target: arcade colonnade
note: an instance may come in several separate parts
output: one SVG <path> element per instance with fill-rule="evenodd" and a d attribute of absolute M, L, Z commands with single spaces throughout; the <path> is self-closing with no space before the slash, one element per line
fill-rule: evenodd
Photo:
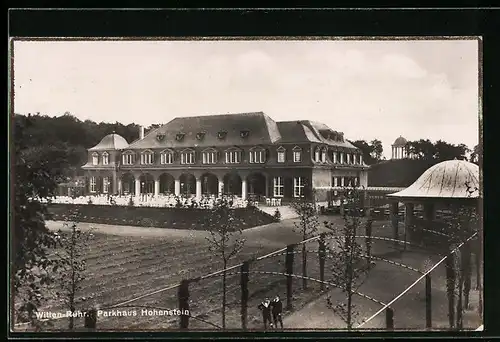
<path fill-rule="evenodd" d="M 144 172 L 140 173 L 132 171 L 128 172 L 115 171 L 111 172 L 101 171 L 89 171 L 87 175 L 88 183 L 87 191 L 91 194 L 106 194 L 131 195 L 146 194 L 155 196 L 164 195 L 178 195 L 195 196 L 200 199 L 203 195 L 212 195 L 219 196 L 223 194 L 235 195 L 245 200 L 250 195 L 272 197 L 285 197 L 302 196 L 304 192 L 305 177 L 301 176 L 289 177 L 271 175 L 265 172 L 257 171 L 242 172 L 238 171 L 210 171 L 198 170 L 194 172 L 190 170 L 189 172 L 176 171 L 172 172 Z"/>

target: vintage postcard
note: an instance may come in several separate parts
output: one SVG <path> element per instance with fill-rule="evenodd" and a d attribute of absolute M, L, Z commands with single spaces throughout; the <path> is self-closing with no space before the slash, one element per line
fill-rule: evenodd
<path fill-rule="evenodd" d="M 11 331 L 373 331 L 424 331 L 475 330 L 483 324 L 481 129 L 480 37 L 305 37 L 298 39 L 268 37 L 92 39 L 40 39 L 34 38 L 11 39 L 11 240 Z"/>

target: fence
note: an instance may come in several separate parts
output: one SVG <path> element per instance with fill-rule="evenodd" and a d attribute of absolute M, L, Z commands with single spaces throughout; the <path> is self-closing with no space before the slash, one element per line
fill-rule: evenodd
<path fill-rule="evenodd" d="M 122 312 L 132 309 L 142 312 L 166 312 L 162 314 L 142 315 L 141 320 L 133 315 L 119 317 L 119 324 L 130 329 L 142 329 L 146 326 L 154 326 L 160 329 L 253 329 L 262 327 L 261 314 L 257 306 L 266 297 L 272 297 L 279 294 L 288 313 L 319 297 L 327 291 L 338 298 L 342 298 L 342 286 L 333 282 L 328 271 L 332 266 L 327 250 L 328 242 L 335 236 L 322 234 L 299 243 L 293 244 L 258 258 L 247 260 L 234 266 L 196 278 L 186 279 L 180 282 L 118 303 L 90 309 L 83 325 L 88 329 L 116 329 L 117 320 L 97 314 L 114 310 Z M 442 256 L 440 260 L 427 270 L 426 266 L 416 265 L 379 253 L 374 248 L 372 252 L 365 250 L 365 256 L 369 262 L 374 261 L 378 266 L 371 272 L 393 273 L 399 278 L 405 276 L 414 282 L 393 299 L 384 297 L 398 292 L 386 293 L 387 289 L 383 287 L 366 291 L 361 287 L 355 291 L 356 303 L 374 313 L 355 328 L 361 329 L 368 328 L 390 329 L 405 328 L 429 329 L 442 326 L 442 316 L 447 317 L 447 311 L 442 309 L 446 304 L 446 291 L 443 291 L 443 265 L 448 256 Z M 423 248 L 412 243 L 372 235 L 368 231 L 366 235 L 360 235 L 356 237 L 364 241 L 377 241 L 385 246 L 391 246 L 392 250 L 405 255 L 413 253 L 408 246 L 414 250 Z M 225 327 L 222 326 L 222 276 L 225 272 L 226 279 Z M 307 255 L 307 275 L 303 277 L 302 259 L 305 251 Z M 417 303 L 413 300 L 401 300 L 415 294 L 421 295 L 422 303 Z M 463 247 L 463 242 L 452 253 Z M 425 317 L 424 322 L 417 317 Z M 475 233 L 467 242 L 476 236 Z M 178 309 L 177 313 L 171 310 Z"/>

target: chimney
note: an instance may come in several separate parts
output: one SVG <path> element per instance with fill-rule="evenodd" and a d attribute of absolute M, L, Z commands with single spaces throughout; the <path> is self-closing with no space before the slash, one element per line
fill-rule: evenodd
<path fill-rule="evenodd" d="M 139 126 L 139 130 L 140 130 L 139 134 L 140 134 L 139 138 L 141 141 L 144 137 L 144 134 L 145 130 L 144 126 Z"/>

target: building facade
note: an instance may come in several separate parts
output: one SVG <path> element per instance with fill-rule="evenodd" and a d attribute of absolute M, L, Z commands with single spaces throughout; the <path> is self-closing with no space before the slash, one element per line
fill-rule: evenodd
<path fill-rule="evenodd" d="M 361 151 L 344 139 L 343 133 L 334 131 L 326 125 L 308 120 L 276 122 L 262 112 L 175 118 L 166 124 L 145 134 L 142 129 L 139 139 L 129 144 L 120 136 L 114 133 L 104 137 L 100 143 L 88 150 L 88 162 L 83 166 L 87 179 L 87 189 L 89 193 L 106 193 L 124 195 L 149 194 L 156 196 L 163 194 L 192 195 L 199 197 L 206 195 L 232 194 L 246 199 L 251 196 L 290 199 L 304 197 L 309 186 L 314 188 L 318 201 L 325 201 L 329 188 L 339 186 L 347 186 L 351 181 L 361 186 L 367 186 L 367 166 L 363 161 Z"/>

